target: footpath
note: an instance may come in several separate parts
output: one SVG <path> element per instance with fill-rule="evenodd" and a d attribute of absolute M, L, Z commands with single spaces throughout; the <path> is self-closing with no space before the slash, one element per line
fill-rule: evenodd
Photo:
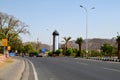
<path fill-rule="evenodd" d="M 1 62 L 0 63 L 0 80 L 28 80 L 29 70 L 29 66 L 28 62 L 25 61 L 24 58 L 20 57 L 13 57 L 11 58 L 12 57 L 8 58 L 5 60 Z"/>

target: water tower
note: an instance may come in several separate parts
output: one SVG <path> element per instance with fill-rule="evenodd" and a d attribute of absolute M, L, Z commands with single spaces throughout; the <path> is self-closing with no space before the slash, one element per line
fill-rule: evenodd
<path fill-rule="evenodd" d="M 57 49 L 58 50 L 59 37 L 59 32 L 56 30 L 55 30 L 52 35 L 53 35 L 53 51 L 54 53 Z"/>

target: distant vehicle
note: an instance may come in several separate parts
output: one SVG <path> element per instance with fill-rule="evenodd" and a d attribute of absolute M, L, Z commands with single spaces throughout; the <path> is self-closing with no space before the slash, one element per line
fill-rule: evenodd
<path fill-rule="evenodd" d="M 31 53 L 30 52 L 29 57 L 33 57 L 35 55 Z"/>
<path fill-rule="evenodd" d="M 37 54 L 36 57 L 43 57 L 42 54 Z"/>

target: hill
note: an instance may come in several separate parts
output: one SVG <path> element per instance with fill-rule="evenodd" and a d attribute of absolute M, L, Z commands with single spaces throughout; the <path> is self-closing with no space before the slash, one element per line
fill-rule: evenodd
<path fill-rule="evenodd" d="M 98 38 L 94 38 L 92 39 L 88 39 L 88 50 L 99 50 L 102 45 L 106 43 L 109 44 L 116 46 L 116 41 L 111 39 L 102 39 Z M 47 44 L 38 43 L 38 44 L 34 42 L 28 42 L 24 44 L 31 43 L 32 43 L 32 45 L 37 48 L 38 47 L 39 49 L 44 48 L 46 48 L 48 50 L 52 50 L 52 46 L 51 46 Z M 70 41 L 70 46 L 73 48 L 77 48 L 78 50 L 79 46 L 78 48 L 78 44 L 75 43 L 75 40 L 71 40 L 73 41 Z M 84 40 L 83 44 L 82 45 L 82 49 L 84 49 L 85 51 L 86 46 L 86 42 L 85 41 L 87 40 Z M 64 44 L 60 44 L 59 42 L 59 47 L 60 49 L 63 45 Z M 37 46 L 37 47 L 36 47 L 36 46 Z"/>
<path fill-rule="evenodd" d="M 102 45 L 106 43 L 109 44 L 116 46 L 116 41 L 111 39 L 105 39 L 95 38 L 93 39 L 88 39 L 88 50 L 99 50 Z M 70 43 L 73 49 L 74 48 L 78 48 L 78 44 L 75 43 L 75 40 L 71 41 L 70 42 Z M 82 45 L 82 49 L 85 49 L 86 47 L 86 42 L 85 41 L 87 40 L 84 40 L 83 44 Z"/>

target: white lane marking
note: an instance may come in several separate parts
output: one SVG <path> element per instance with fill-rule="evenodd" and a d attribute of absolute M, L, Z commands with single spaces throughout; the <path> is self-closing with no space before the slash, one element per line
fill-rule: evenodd
<path fill-rule="evenodd" d="M 108 68 L 103 67 L 105 68 L 102 69 L 110 70 L 111 71 L 120 72 L 120 70 Z"/>
<path fill-rule="evenodd" d="M 31 61 L 27 59 L 30 63 L 32 66 L 35 79 L 36 80 L 38 80 L 38 78 L 36 70 L 32 62 Z"/>

